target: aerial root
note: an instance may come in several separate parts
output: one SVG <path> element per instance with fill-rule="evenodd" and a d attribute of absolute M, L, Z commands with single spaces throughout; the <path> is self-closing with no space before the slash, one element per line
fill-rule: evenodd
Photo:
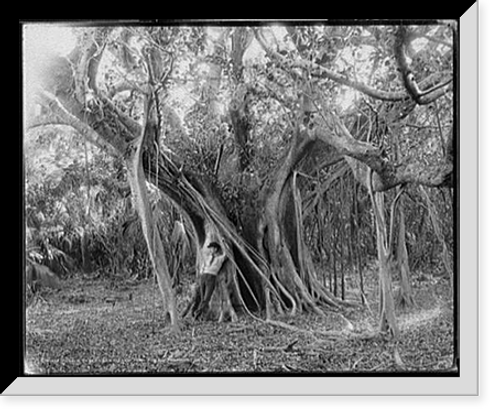
<path fill-rule="evenodd" d="M 280 321 L 272 320 L 269 319 L 262 322 L 272 325 L 283 328 L 290 331 L 295 332 L 306 334 L 314 338 L 322 337 L 338 339 L 338 338 L 345 337 L 345 332 L 341 331 L 329 331 L 309 330 L 288 324 Z"/>

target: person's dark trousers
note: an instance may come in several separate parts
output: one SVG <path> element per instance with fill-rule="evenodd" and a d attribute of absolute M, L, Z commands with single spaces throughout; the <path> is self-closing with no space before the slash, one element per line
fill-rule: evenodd
<path fill-rule="evenodd" d="M 216 281 L 216 275 L 206 273 L 202 274 L 200 278 L 201 302 L 196 315 L 198 317 L 203 314 L 208 310 L 210 300 L 215 289 Z"/>

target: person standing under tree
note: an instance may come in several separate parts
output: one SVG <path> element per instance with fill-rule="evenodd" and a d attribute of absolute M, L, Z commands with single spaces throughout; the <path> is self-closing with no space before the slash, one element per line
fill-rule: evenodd
<path fill-rule="evenodd" d="M 200 280 L 200 289 L 201 301 L 195 317 L 197 318 L 204 314 L 209 309 L 209 303 L 215 289 L 217 276 L 223 265 L 226 259 L 226 257 L 219 243 L 215 242 L 211 242 L 207 247 L 202 249 L 202 260 Z"/>

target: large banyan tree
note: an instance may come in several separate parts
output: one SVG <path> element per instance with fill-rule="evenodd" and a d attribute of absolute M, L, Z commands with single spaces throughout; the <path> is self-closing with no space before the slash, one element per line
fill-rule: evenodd
<path fill-rule="evenodd" d="M 303 235 L 305 219 L 341 171 L 352 170 L 354 177 L 370 194 L 376 226 L 379 267 L 381 328 L 396 332 L 389 263 L 392 230 L 384 212 L 384 192 L 396 188 L 399 196 L 409 182 L 430 187 L 454 187 L 454 58 L 455 27 L 439 22 L 420 26 L 308 26 L 210 27 L 200 26 L 138 27 L 75 27 L 76 46 L 68 56 L 47 56 L 39 73 L 36 105 L 27 110 L 27 129 L 54 124 L 69 125 L 91 143 L 124 161 L 132 194 L 167 313 L 174 330 L 178 330 L 178 312 L 164 249 L 169 237 L 159 235 L 148 200 L 148 187 L 155 187 L 180 213 L 197 246 L 198 265 L 206 247 L 213 242 L 220 243 L 227 258 L 218 274 L 218 283 L 208 315 L 235 320 L 239 314 L 256 314 L 270 318 L 276 314 L 306 311 L 322 314 L 325 308 L 341 308 L 347 303 L 331 295 L 318 280 L 312 257 Z M 200 297 L 196 294 L 184 314 L 192 314 Z M 431 120 L 439 129 L 427 127 Z"/>

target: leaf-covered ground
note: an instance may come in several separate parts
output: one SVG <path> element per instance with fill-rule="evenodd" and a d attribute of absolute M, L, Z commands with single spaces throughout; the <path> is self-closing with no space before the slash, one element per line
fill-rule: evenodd
<path fill-rule="evenodd" d="M 130 374 L 153 373 L 171 374 L 188 373 L 318 373 L 385 372 L 453 372 L 454 333 L 452 303 L 450 299 L 449 282 L 442 279 L 438 280 L 429 275 L 414 278 L 414 288 L 417 307 L 405 312 L 397 311 L 401 335 L 396 341 L 377 333 L 377 314 L 376 285 L 374 277 L 366 283 L 371 308 L 361 307 L 341 312 L 327 312 L 325 316 L 302 314 L 292 317 L 278 317 L 273 324 L 245 317 L 234 323 L 200 322 L 184 321 L 182 335 L 174 336 L 161 326 L 161 303 L 153 281 L 136 284 L 123 282 L 111 285 L 108 280 L 75 277 L 65 282 L 64 290 L 54 293 L 45 293 L 26 309 L 26 323 L 25 372 L 31 374 Z M 181 294 L 181 307 L 188 295 Z M 348 293 L 351 298 L 356 294 Z"/>

